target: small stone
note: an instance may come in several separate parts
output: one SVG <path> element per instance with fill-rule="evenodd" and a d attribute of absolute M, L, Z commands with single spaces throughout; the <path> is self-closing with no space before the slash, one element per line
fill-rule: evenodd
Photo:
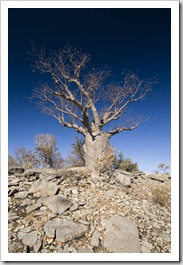
<path fill-rule="evenodd" d="M 72 187 L 74 188 L 70 188 L 72 194 L 77 195 L 78 193 L 78 188 L 76 187 Z"/>
<path fill-rule="evenodd" d="M 20 179 L 14 179 L 14 180 L 8 183 L 8 186 L 19 186 Z"/>
<path fill-rule="evenodd" d="M 30 226 L 26 227 L 22 230 L 22 232 L 27 233 L 29 233 L 32 229 L 32 227 Z"/>
<path fill-rule="evenodd" d="M 30 247 L 34 246 L 36 244 L 37 238 L 37 231 L 33 231 L 29 233 L 19 232 L 18 234 L 18 238 L 23 240 L 21 241 L 26 245 Z"/>
<path fill-rule="evenodd" d="M 12 189 L 14 190 L 9 190 L 8 192 L 8 196 L 12 196 L 20 190 L 16 189 Z"/>
<path fill-rule="evenodd" d="M 68 246 L 68 251 L 71 252 L 72 252 L 76 251 L 75 247 L 71 246 L 69 248 Z"/>
<path fill-rule="evenodd" d="M 78 222 L 85 225 L 89 225 L 91 223 L 87 222 L 89 221 L 81 220 L 82 219 L 78 220 Z"/>
<path fill-rule="evenodd" d="M 99 242 L 100 234 L 98 231 L 95 231 L 93 234 L 92 238 L 91 239 L 91 245 L 94 246 L 98 247 L 99 246 Z"/>
<path fill-rule="evenodd" d="M 46 211 L 47 209 L 47 207 L 46 206 L 42 206 L 41 208 L 40 206 L 40 211 Z"/>
<path fill-rule="evenodd" d="M 109 198 L 113 197 L 113 196 L 115 192 L 114 188 L 113 190 L 108 190 L 106 194 L 107 198 Z"/>
<path fill-rule="evenodd" d="M 25 206 L 32 205 L 32 200 L 27 198 L 26 197 L 23 201 L 22 206 L 24 206 L 27 205 Z"/>
<path fill-rule="evenodd" d="M 69 249 L 67 248 L 69 248 L 69 244 L 65 244 L 63 249 L 63 253 L 69 253 Z"/>
<path fill-rule="evenodd" d="M 153 223 L 153 227 L 159 229 L 160 227 L 157 223 Z"/>
<path fill-rule="evenodd" d="M 27 197 L 28 193 L 29 192 L 23 191 L 21 192 L 19 192 L 15 194 L 15 198 L 21 199 L 25 199 Z"/>
<path fill-rule="evenodd" d="M 50 220 L 56 217 L 58 215 L 56 214 L 51 213 L 49 214 L 48 215 L 48 219 Z"/>
<path fill-rule="evenodd" d="M 153 247 L 151 243 L 150 245 L 150 243 L 146 241 L 143 243 L 144 247 L 145 247 L 151 250 Z"/>
<path fill-rule="evenodd" d="M 78 209 L 79 206 L 78 205 L 75 201 L 73 205 L 70 209 L 70 211 L 74 211 Z"/>
<path fill-rule="evenodd" d="M 35 246 L 34 247 L 34 252 L 37 253 L 41 250 L 43 242 L 42 240 L 39 240 Z"/>
<path fill-rule="evenodd" d="M 164 241 L 168 242 L 172 241 L 171 240 L 170 236 L 166 233 L 162 233 L 162 237 Z"/>
<path fill-rule="evenodd" d="M 43 205 L 39 203 L 32 205 L 27 207 L 26 210 L 27 214 L 28 214 L 38 209 Z"/>
<path fill-rule="evenodd" d="M 17 253 L 22 247 L 22 245 L 18 243 L 14 242 L 16 243 L 10 243 L 8 246 L 8 252 L 11 253 Z"/>
<path fill-rule="evenodd" d="M 141 247 L 141 252 L 144 253 L 150 253 L 151 252 L 149 248 L 146 248 L 143 244 Z"/>
<path fill-rule="evenodd" d="M 80 250 L 78 250 L 78 253 L 93 253 L 93 250 L 88 248 L 84 248 Z"/>
<path fill-rule="evenodd" d="M 14 212 L 12 212 L 8 214 L 8 219 L 9 221 L 13 221 L 19 219 L 20 217 Z"/>

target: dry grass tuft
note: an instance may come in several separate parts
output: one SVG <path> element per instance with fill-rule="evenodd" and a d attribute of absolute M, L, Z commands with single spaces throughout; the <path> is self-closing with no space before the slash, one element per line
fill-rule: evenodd
<path fill-rule="evenodd" d="M 150 188 L 151 190 L 152 198 L 154 201 L 154 202 L 158 203 L 162 206 L 166 206 L 165 207 L 169 204 L 170 194 L 170 187 L 166 185 L 159 185 L 157 184 L 155 185 Z"/>

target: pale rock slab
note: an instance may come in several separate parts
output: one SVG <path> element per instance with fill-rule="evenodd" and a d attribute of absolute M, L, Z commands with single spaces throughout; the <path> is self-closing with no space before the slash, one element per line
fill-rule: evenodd
<path fill-rule="evenodd" d="M 140 251 L 140 246 L 138 230 L 136 224 L 127 218 L 126 217 L 116 216 L 118 215 L 111 217 L 110 220 L 105 221 L 104 219 L 103 223 L 106 227 L 106 235 L 104 236 L 103 247 L 105 247 L 109 252 L 120 253 L 139 253 Z"/>
<path fill-rule="evenodd" d="M 55 183 L 49 182 L 45 180 L 38 180 L 34 182 L 31 186 L 28 192 L 29 194 L 34 193 L 34 195 L 36 194 L 38 196 L 42 197 L 51 195 L 55 195 L 58 191 L 59 188 Z"/>
<path fill-rule="evenodd" d="M 93 234 L 93 235 L 91 239 L 91 245 L 94 246 L 98 247 L 100 242 L 99 241 L 100 237 L 100 233 L 97 231 L 96 230 Z"/>
<path fill-rule="evenodd" d="M 21 239 L 24 244 L 30 247 L 34 246 L 36 244 L 37 238 L 37 231 L 33 231 L 29 233 L 22 232 L 18 232 L 18 238 Z"/>
<path fill-rule="evenodd" d="M 38 201 L 38 203 L 41 203 L 49 208 L 52 212 L 52 213 L 56 213 L 61 214 L 70 208 L 74 203 L 70 200 L 65 197 L 58 195 L 54 195 L 52 196 L 47 197 L 43 198 L 40 198 Z"/>
<path fill-rule="evenodd" d="M 56 218 L 55 219 L 47 221 L 45 225 L 44 226 L 44 230 L 47 236 L 50 237 L 56 238 L 56 240 L 57 240 L 64 243 L 75 238 L 77 238 L 83 236 L 87 230 L 87 226 L 69 220 Z"/>
<path fill-rule="evenodd" d="M 125 175 L 118 172 L 116 172 L 115 175 L 115 180 L 118 184 L 126 187 L 130 187 L 131 185 L 131 180 L 129 176 L 125 176 Z"/>

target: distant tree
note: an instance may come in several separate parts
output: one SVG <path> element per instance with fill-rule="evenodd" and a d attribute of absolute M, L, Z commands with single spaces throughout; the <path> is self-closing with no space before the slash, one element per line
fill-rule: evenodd
<path fill-rule="evenodd" d="M 14 157 L 10 155 L 8 155 L 8 167 L 12 167 L 16 165 L 16 161 Z"/>
<path fill-rule="evenodd" d="M 47 75 L 48 83 L 40 83 L 40 86 L 34 90 L 33 97 L 39 100 L 39 105 L 42 110 L 58 120 L 60 125 L 73 129 L 84 136 L 84 141 L 83 148 L 85 164 L 92 172 L 93 177 L 98 175 L 95 169 L 96 160 L 102 161 L 109 152 L 110 146 L 109 140 L 113 136 L 123 131 L 130 131 L 138 127 L 142 122 L 146 120 L 142 115 L 135 116 L 135 114 L 127 116 L 126 109 L 131 104 L 144 99 L 146 95 L 150 92 L 152 87 L 157 82 L 156 78 L 140 79 L 137 73 L 128 70 L 123 72 L 122 82 L 114 83 L 106 82 L 107 78 L 111 77 L 110 71 L 106 66 L 102 69 L 92 68 L 90 71 L 87 66 L 90 56 L 78 49 L 68 46 L 55 52 L 47 52 L 45 48 L 39 49 L 36 45 L 32 45 L 32 50 L 29 54 L 31 57 L 32 66 L 34 67 L 33 73 L 37 70 L 41 73 Z M 117 120 L 119 121 L 116 127 L 103 130 L 106 125 Z M 53 162 L 46 161 L 50 166 Z"/>
<path fill-rule="evenodd" d="M 168 170 L 170 167 L 164 164 L 165 163 L 161 163 L 158 165 L 158 169 L 163 171 L 163 173 L 167 172 L 165 171 Z"/>
<path fill-rule="evenodd" d="M 18 147 L 20 148 L 16 148 L 15 152 L 15 156 L 16 164 L 20 166 L 25 168 L 29 168 L 36 167 L 38 165 L 38 161 L 37 160 L 34 152 L 30 150 L 28 150 L 24 147 Z"/>
<path fill-rule="evenodd" d="M 40 134 L 35 136 L 35 144 L 36 142 L 35 152 L 38 160 L 41 166 L 46 167 L 53 168 L 57 168 L 60 164 L 62 160 L 60 152 L 58 152 L 58 148 L 56 146 L 56 139 L 53 135 L 49 134 Z"/>
<path fill-rule="evenodd" d="M 80 167 L 85 166 L 84 154 L 83 147 L 83 139 L 78 137 L 78 136 L 75 137 L 76 141 L 76 142 L 72 144 L 72 148 L 71 152 L 69 152 L 70 154 L 66 157 L 65 164 L 66 166 L 73 167 L 79 166 Z"/>
<path fill-rule="evenodd" d="M 120 164 L 120 168 L 119 166 L 120 169 L 125 171 L 130 172 L 138 171 L 138 165 L 137 163 L 133 163 L 133 161 L 129 158 L 124 159 Z"/>
<path fill-rule="evenodd" d="M 124 160 L 124 157 L 122 152 L 120 151 L 119 153 L 115 154 L 114 164 L 114 168 L 117 169 L 121 168 L 120 167 L 121 162 Z"/>

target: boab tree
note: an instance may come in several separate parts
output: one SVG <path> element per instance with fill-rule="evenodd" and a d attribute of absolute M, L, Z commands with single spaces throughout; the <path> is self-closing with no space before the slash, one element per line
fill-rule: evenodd
<path fill-rule="evenodd" d="M 84 136 L 84 143 L 83 148 L 85 164 L 92 172 L 95 176 L 95 163 L 97 159 L 103 159 L 106 155 L 110 146 L 109 139 L 113 136 L 123 131 L 130 131 L 138 127 L 145 119 L 141 116 L 136 117 L 134 116 L 127 117 L 125 110 L 130 104 L 143 99 L 148 92 L 151 91 L 152 85 L 156 82 L 155 78 L 151 78 L 140 80 L 137 73 L 130 71 L 125 71 L 121 82 L 117 83 L 112 83 L 106 82 L 107 78 L 111 77 L 109 69 L 106 67 L 99 69 L 93 68 L 89 70 L 88 65 L 90 56 L 78 49 L 68 46 L 55 52 L 47 52 L 45 48 L 38 49 L 36 45 L 32 45 L 31 58 L 32 64 L 34 68 L 33 73 L 37 70 L 46 75 L 49 82 L 43 83 L 33 91 L 33 97 L 39 99 L 39 104 L 42 110 L 58 120 L 60 125 L 73 129 Z M 119 124 L 115 127 L 104 127 L 115 120 L 119 120 Z"/>

